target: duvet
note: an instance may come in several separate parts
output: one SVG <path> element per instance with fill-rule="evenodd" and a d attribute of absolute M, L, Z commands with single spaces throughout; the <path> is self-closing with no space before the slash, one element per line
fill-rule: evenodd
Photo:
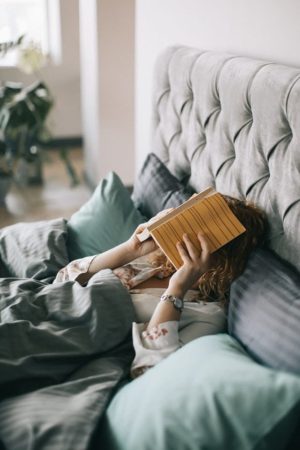
<path fill-rule="evenodd" d="M 57 271 L 68 262 L 66 246 L 66 223 L 62 218 L 55 221 L 38 222 L 34 224 L 19 224 L 0 231 L 0 437 L 0 449 L 16 450 L 43 449 L 83 450 L 91 447 L 91 443 L 99 422 L 115 389 L 127 377 L 133 354 L 131 339 L 131 323 L 135 320 L 133 307 L 128 292 L 110 270 L 104 270 L 95 275 L 84 288 L 75 282 L 51 284 Z M 102 444 L 98 440 L 97 447 Z"/>

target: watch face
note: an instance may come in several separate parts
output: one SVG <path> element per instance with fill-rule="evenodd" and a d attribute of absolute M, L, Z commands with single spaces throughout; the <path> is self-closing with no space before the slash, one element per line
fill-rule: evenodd
<path fill-rule="evenodd" d="M 162 295 L 161 300 L 164 301 L 172 302 L 176 310 L 182 311 L 182 310 L 184 306 L 184 301 L 180 298 L 176 297 L 172 295 L 169 295 L 165 294 L 167 295 Z"/>
<path fill-rule="evenodd" d="M 183 305 L 183 300 L 181 299 L 176 297 L 174 300 L 174 306 L 179 309 L 182 309 Z"/>

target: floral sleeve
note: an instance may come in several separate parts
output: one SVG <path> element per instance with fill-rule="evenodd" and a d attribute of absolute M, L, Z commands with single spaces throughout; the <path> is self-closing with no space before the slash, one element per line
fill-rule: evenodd
<path fill-rule="evenodd" d="M 133 343 L 135 351 L 135 357 L 131 367 L 131 377 L 135 378 L 148 370 L 148 369 L 157 364 L 179 348 L 180 348 L 178 329 L 178 321 L 169 321 L 167 322 L 161 323 L 147 331 L 145 329 L 147 324 L 139 324 L 134 322 L 132 330 Z"/>
<path fill-rule="evenodd" d="M 54 283 L 69 281 L 76 281 L 80 282 L 81 281 L 77 278 L 82 274 L 87 273 L 92 262 L 96 255 L 86 257 L 72 261 L 66 266 L 64 267 L 58 272 L 54 281 Z"/>

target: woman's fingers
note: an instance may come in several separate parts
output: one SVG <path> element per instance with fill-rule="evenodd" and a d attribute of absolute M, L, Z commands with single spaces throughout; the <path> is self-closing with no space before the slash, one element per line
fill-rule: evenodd
<path fill-rule="evenodd" d="M 207 261 L 210 257 L 210 249 L 209 242 L 206 236 L 200 233 L 197 235 L 200 246 L 200 250 L 197 246 L 196 247 L 190 238 L 187 234 L 184 234 L 183 237 L 184 244 L 182 244 L 182 249 L 183 247 L 186 257 L 187 257 L 191 260 L 196 263 L 203 262 Z"/>
<path fill-rule="evenodd" d="M 198 236 L 197 236 L 201 246 L 202 252 L 202 256 L 205 258 L 209 256 L 210 255 L 210 251 L 209 242 L 207 238 L 204 234 L 198 233 Z"/>
<path fill-rule="evenodd" d="M 188 253 L 190 257 L 193 261 L 197 261 L 201 255 L 201 249 L 198 249 L 193 243 L 188 235 L 189 234 L 184 234 L 183 237 Z"/>
<path fill-rule="evenodd" d="M 135 231 L 135 234 L 138 234 L 142 232 L 146 228 L 147 224 L 148 223 L 142 223 L 140 224 L 139 224 Z"/>
<path fill-rule="evenodd" d="M 187 251 L 182 243 L 183 242 L 177 242 L 177 248 L 180 256 L 184 264 L 190 261 L 190 259 Z"/>

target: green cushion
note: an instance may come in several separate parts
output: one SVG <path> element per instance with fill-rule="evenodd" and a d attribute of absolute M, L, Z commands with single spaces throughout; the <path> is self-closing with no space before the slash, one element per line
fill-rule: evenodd
<path fill-rule="evenodd" d="M 144 218 L 134 205 L 129 192 L 116 173 L 110 172 L 105 178 L 100 181 L 92 196 L 70 219 L 68 223 L 68 237 L 67 244 L 70 261 L 71 260 L 103 252 L 123 242 L 128 239 L 138 225 L 144 221 Z"/>
<path fill-rule="evenodd" d="M 297 426 L 299 419 L 300 391 L 300 378 L 294 375 L 261 366 L 249 357 L 235 339 L 226 334 L 201 337 L 188 344 L 142 376 L 122 387 L 111 401 L 106 414 L 101 432 L 105 439 L 106 448 L 128 450 L 144 450 L 148 449 L 171 450 L 239 450 L 258 449 L 283 450 Z"/>

